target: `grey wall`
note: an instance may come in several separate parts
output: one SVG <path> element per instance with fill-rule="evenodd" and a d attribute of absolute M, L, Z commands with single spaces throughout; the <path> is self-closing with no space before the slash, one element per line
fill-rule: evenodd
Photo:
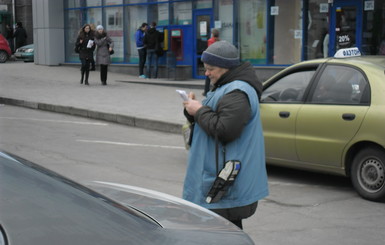
<path fill-rule="evenodd" d="M 58 65 L 64 62 L 65 57 L 64 48 L 64 8 L 62 0 L 32 0 L 33 31 L 35 51 L 35 64 L 44 65 Z"/>

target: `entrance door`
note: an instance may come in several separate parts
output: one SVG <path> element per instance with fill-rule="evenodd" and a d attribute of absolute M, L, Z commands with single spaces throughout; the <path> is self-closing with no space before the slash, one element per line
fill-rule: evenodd
<path fill-rule="evenodd" d="M 361 35 L 360 35 L 362 28 L 362 2 L 359 0 L 335 0 L 331 10 L 330 29 L 329 52 L 328 51 L 329 56 L 333 56 L 337 50 L 342 48 L 357 47 L 361 50 Z"/>
<path fill-rule="evenodd" d="M 193 77 L 201 79 L 205 78 L 204 73 L 204 69 L 203 64 L 201 61 L 201 56 L 203 52 L 207 47 L 207 40 L 210 38 L 213 21 L 212 10 L 206 9 L 201 10 L 194 10 L 194 21 L 193 19 L 194 32 L 193 39 L 194 37 L 193 48 L 194 49 L 193 56 Z"/>

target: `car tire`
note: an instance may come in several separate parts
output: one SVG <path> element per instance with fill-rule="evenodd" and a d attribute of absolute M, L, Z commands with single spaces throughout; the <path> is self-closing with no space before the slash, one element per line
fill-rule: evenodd
<path fill-rule="evenodd" d="M 8 56 L 7 52 L 6 52 L 2 50 L 0 50 L 0 63 L 5 63 L 7 61 L 8 57 Z"/>
<path fill-rule="evenodd" d="M 354 158 L 351 170 L 351 177 L 352 183 L 359 195 L 368 200 L 375 201 L 379 202 L 385 200 L 385 150 L 378 148 L 365 148 L 359 152 Z"/>

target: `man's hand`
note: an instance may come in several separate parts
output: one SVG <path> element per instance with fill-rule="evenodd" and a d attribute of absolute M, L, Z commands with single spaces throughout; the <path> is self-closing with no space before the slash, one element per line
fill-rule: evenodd
<path fill-rule="evenodd" d="M 191 92 L 189 94 L 189 100 L 183 102 L 183 104 L 187 112 L 192 116 L 194 116 L 196 113 L 202 106 L 201 102 L 195 100 L 195 94 Z"/>

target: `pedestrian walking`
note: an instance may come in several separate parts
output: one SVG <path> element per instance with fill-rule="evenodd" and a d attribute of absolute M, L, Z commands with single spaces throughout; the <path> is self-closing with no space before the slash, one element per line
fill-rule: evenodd
<path fill-rule="evenodd" d="M 184 113 L 188 120 L 194 125 L 183 192 L 183 198 L 211 210 L 224 217 L 242 229 L 242 220 L 249 217 L 255 213 L 259 201 L 268 195 L 268 186 L 264 148 L 264 141 L 260 117 L 259 100 L 262 90 L 262 85 L 259 81 L 252 66 L 249 62 L 240 64 L 237 47 L 225 41 L 217 41 L 204 51 L 201 58 L 206 70 L 205 75 L 209 77 L 214 88 L 207 93 L 207 98 L 200 102 L 196 100 L 194 92 L 189 94 L 189 99 L 183 102 L 185 108 Z"/>
<path fill-rule="evenodd" d="M 163 41 L 163 36 L 160 32 L 156 30 L 156 22 L 152 22 L 150 28 L 147 32 L 144 38 L 144 43 L 147 48 L 147 78 L 157 78 L 158 72 L 158 54 L 157 52 L 160 48 Z M 152 74 L 152 64 L 154 64 L 154 71 Z"/>
<path fill-rule="evenodd" d="M 14 32 L 12 27 L 8 24 L 6 24 L 6 31 L 5 36 L 6 34 L 5 38 L 6 38 L 8 42 L 12 53 L 14 53 Z"/>
<path fill-rule="evenodd" d="M 89 72 L 91 59 L 93 59 L 93 53 L 95 48 L 94 37 L 92 32 L 91 31 L 91 27 L 89 24 L 85 24 L 79 31 L 76 43 L 76 48 L 77 48 L 79 52 L 79 56 L 81 63 L 81 77 L 80 84 L 83 84 L 83 80 L 85 85 L 89 85 L 88 80 L 89 76 Z"/>
<path fill-rule="evenodd" d="M 107 79 L 108 65 L 112 63 L 111 62 L 110 54 L 112 51 L 114 47 L 114 43 L 113 41 L 108 35 L 104 29 L 102 25 L 98 25 L 96 29 L 97 30 L 95 36 L 95 42 L 97 47 L 96 52 L 96 64 L 100 65 L 100 77 L 102 85 L 107 85 Z"/>
<path fill-rule="evenodd" d="M 16 27 L 16 29 L 14 33 L 15 42 L 16 42 L 15 50 L 18 49 L 18 48 L 26 45 L 27 35 L 26 31 L 23 27 L 22 22 L 17 22 Z"/>
<path fill-rule="evenodd" d="M 207 44 L 208 47 L 214 43 L 215 42 L 220 40 L 219 37 L 219 30 L 217 29 L 212 29 L 211 33 L 211 37 L 212 38 L 208 39 Z M 206 75 L 205 84 L 203 95 L 206 96 L 207 93 L 210 89 L 210 80 Z"/>
<path fill-rule="evenodd" d="M 146 78 L 146 76 L 144 74 L 144 66 L 146 62 L 146 58 L 147 54 L 146 50 L 147 50 L 145 45 L 143 41 L 147 30 L 148 24 L 146 23 L 142 23 L 141 27 L 136 31 L 135 36 L 136 44 L 138 52 L 139 58 L 139 77 L 142 78 Z"/>

